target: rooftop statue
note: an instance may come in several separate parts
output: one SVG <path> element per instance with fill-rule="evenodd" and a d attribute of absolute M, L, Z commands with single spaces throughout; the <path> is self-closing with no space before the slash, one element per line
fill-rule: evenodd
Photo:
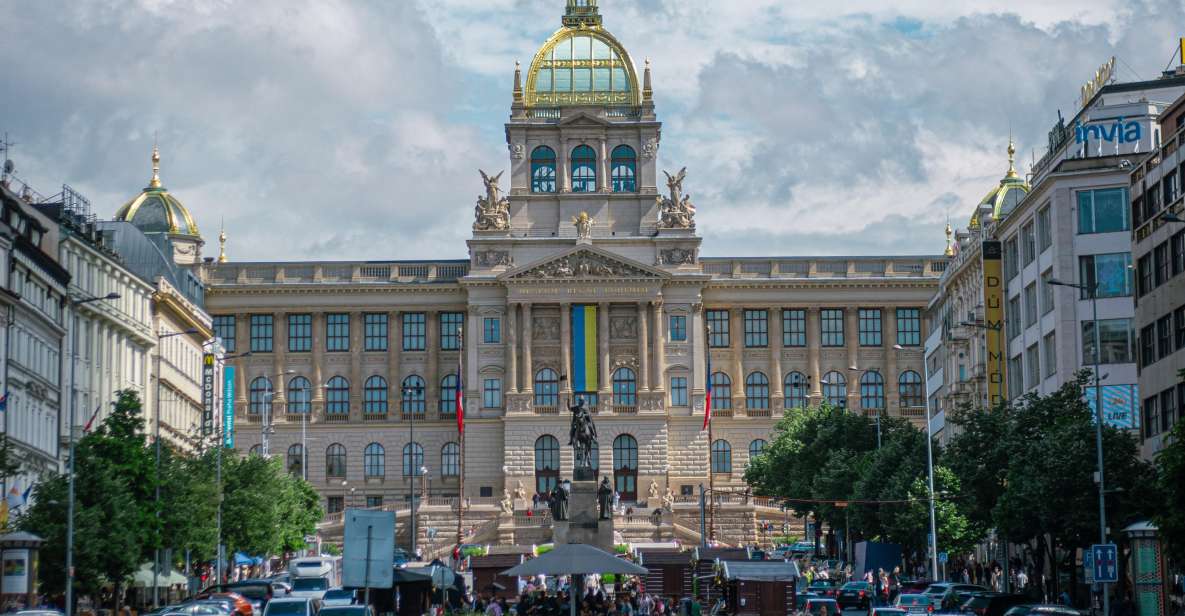
<path fill-rule="evenodd" d="M 486 191 L 486 195 L 478 198 L 475 208 L 475 221 L 473 227 L 475 231 L 501 231 L 509 229 L 509 200 L 501 195 L 500 188 L 498 184 L 503 171 L 492 177 L 485 172 L 479 169 Z"/>
<path fill-rule="evenodd" d="M 688 229 L 694 228 L 695 224 L 694 218 L 696 210 L 688 195 L 683 194 L 682 184 L 686 174 L 686 167 L 684 167 L 674 176 L 665 171 L 670 196 L 657 196 L 656 201 L 660 210 L 659 228 Z"/>

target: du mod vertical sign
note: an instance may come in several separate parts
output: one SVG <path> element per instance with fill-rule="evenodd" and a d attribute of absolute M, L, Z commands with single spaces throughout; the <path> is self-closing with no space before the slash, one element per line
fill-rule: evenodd
<path fill-rule="evenodd" d="M 235 367 L 228 365 L 223 367 L 222 411 L 223 413 L 222 423 L 223 427 L 223 445 L 227 448 L 234 448 L 234 409 L 235 387 Z"/>
<path fill-rule="evenodd" d="M 983 241 L 981 247 L 983 276 L 984 312 L 987 360 L 985 369 L 989 382 L 989 398 L 993 406 L 1004 402 L 1006 395 L 1006 379 L 1003 367 L 1003 360 L 1005 356 L 1004 315 L 1003 307 L 1004 293 L 1002 267 L 1002 249 L 1001 242 L 997 240 Z M 1016 315 L 1007 315 L 1011 318 Z"/>
<path fill-rule="evenodd" d="M 215 355 L 206 352 L 203 356 L 202 371 L 202 412 L 201 433 L 203 437 L 209 437 L 214 431 L 214 399 L 215 377 Z"/>

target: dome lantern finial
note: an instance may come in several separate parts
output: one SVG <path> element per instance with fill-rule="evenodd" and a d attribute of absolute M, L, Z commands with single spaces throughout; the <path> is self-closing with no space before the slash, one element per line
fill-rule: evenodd
<path fill-rule="evenodd" d="M 1014 178 L 1018 177 L 1014 164 L 1016 150 L 1013 139 L 1010 134 L 1008 149 L 1007 149 L 1009 164 L 1009 168 L 1007 174 L 1007 178 Z"/>
<path fill-rule="evenodd" d="M 600 27 L 602 23 L 602 18 L 597 9 L 597 0 L 567 0 L 567 5 L 565 14 L 562 20 L 563 25 L 567 27 Z"/>
<path fill-rule="evenodd" d="M 225 248 L 227 237 L 225 231 L 224 224 L 220 224 L 220 232 L 218 237 L 219 243 L 219 255 L 217 259 L 219 263 L 226 263 L 228 259 L 226 255 Z"/>
<path fill-rule="evenodd" d="M 158 189 L 162 185 L 159 177 L 160 159 L 159 149 L 158 148 L 155 137 L 151 159 L 152 161 L 152 176 L 149 184 L 149 188 Z"/>
<path fill-rule="evenodd" d="M 955 254 L 952 246 L 952 241 L 953 231 L 949 221 L 948 221 L 945 227 L 946 243 L 946 247 L 944 251 L 944 256 L 951 257 Z"/>

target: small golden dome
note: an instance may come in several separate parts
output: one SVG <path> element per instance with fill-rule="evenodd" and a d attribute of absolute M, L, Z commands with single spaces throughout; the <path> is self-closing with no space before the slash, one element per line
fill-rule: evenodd
<path fill-rule="evenodd" d="M 143 231 L 149 233 L 156 232 L 200 238 L 200 233 L 197 226 L 189 212 L 181 202 L 169 193 L 160 180 L 159 173 L 160 154 L 158 148 L 154 145 L 152 157 L 152 175 L 148 186 L 137 196 L 120 207 L 113 219 L 131 223 Z"/>
<path fill-rule="evenodd" d="M 999 220 L 1011 212 L 1024 198 L 1030 190 L 1030 186 L 1017 173 L 1014 166 L 1015 146 L 1010 138 L 1007 151 L 1009 163 L 1008 170 L 997 186 L 993 187 L 980 202 L 972 216 L 968 226 L 969 229 L 978 229 L 981 223 L 980 212 L 986 209 L 992 211 L 991 220 Z"/>
<path fill-rule="evenodd" d="M 530 106 L 552 107 L 557 106 L 637 106 L 640 101 L 640 91 L 635 67 L 626 50 L 614 37 L 601 26 L 601 17 L 594 2 L 569 0 L 562 27 L 545 42 L 533 59 L 527 73 L 525 88 L 525 105 Z"/>

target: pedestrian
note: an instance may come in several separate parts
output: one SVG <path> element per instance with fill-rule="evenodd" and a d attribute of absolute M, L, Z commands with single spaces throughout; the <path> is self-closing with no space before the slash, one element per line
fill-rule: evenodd
<path fill-rule="evenodd" d="M 1016 584 L 1018 592 L 1023 592 L 1027 585 L 1028 581 L 1028 577 L 1024 569 L 1022 568 L 1017 571 L 1016 577 Z"/>

